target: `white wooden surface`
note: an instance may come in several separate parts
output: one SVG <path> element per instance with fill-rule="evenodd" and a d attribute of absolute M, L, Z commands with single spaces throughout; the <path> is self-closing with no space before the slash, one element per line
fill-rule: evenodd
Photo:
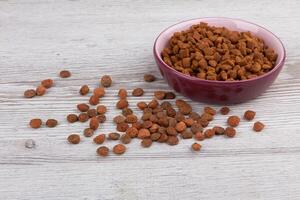
<path fill-rule="evenodd" d="M 243 1 L 190 0 L 184 1 L 159 0 L 149 1 L 131 1 L 63 0 L 59 1 L 45 0 L 0 0 L 0 184 L 0 199 L 99 199 L 103 200 L 120 199 L 202 199 L 245 200 L 252 199 L 293 200 L 300 199 L 300 68 L 299 50 L 300 30 L 300 2 L 296 0 L 284 1 L 263 0 Z M 124 87 L 130 90 L 136 86 L 145 87 L 146 95 L 141 98 L 129 98 L 132 109 L 139 100 L 150 100 L 153 90 L 169 88 L 160 76 L 152 58 L 152 46 L 155 38 L 162 29 L 179 21 L 187 19 L 207 16 L 222 16 L 246 19 L 266 27 L 278 35 L 286 46 L 287 60 L 284 69 L 270 89 L 256 100 L 231 107 L 234 113 L 240 115 L 246 109 L 255 109 L 259 120 L 265 121 L 266 129 L 261 135 L 251 132 L 251 123 L 242 122 L 238 129 L 238 135 L 233 140 L 219 137 L 203 142 L 203 151 L 197 155 L 189 150 L 192 140 L 187 140 L 174 147 L 155 143 L 151 149 L 142 149 L 137 140 L 130 144 L 127 153 L 123 156 L 110 156 L 104 159 L 95 156 L 96 145 L 92 144 L 90 139 L 86 139 L 79 145 L 72 146 L 66 143 L 66 136 L 87 126 L 82 124 L 69 124 L 64 120 L 67 113 L 75 112 L 75 104 L 86 101 L 88 97 L 77 96 L 79 87 L 85 83 L 94 88 L 102 74 L 111 74 L 115 82 L 101 103 L 109 107 L 108 122 L 98 131 L 107 132 L 113 130 L 112 117 L 119 112 L 114 109 L 117 88 Z M 43 78 L 53 78 L 57 84 L 45 96 L 32 99 L 23 99 L 22 94 L 25 89 L 35 87 Z M 57 128 L 43 128 L 34 131 L 26 126 L 32 117 L 55 118 L 61 122 Z M 152 84 L 142 82 L 142 77 L 145 72 L 151 72 L 158 76 L 159 80 Z M 56 74 L 62 69 L 70 69 L 73 74 L 72 78 L 61 80 Z M 26 139 L 34 139 L 38 146 L 34 149 L 25 149 L 24 144 Z M 213 124 L 224 124 L 225 118 L 218 116 Z M 194 109 L 200 111 L 204 104 L 192 102 Z"/>

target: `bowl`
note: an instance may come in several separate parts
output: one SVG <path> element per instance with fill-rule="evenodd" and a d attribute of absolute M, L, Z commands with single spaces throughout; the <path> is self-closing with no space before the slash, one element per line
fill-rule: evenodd
<path fill-rule="evenodd" d="M 253 23 L 238 19 L 225 18 L 221 17 L 217 17 L 215 18 L 199 18 L 181 22 L 170 27 L 161 32 L 155 41 L 153 50 L 154 52 L 154 57 L 158 67 L 163 77 L 174 90 L 195 101 L 217 104 L 232 104 L 241 103 L 255 98 L 264 92 L 274 81 L 283 67 L 286 55 L 284 47 L 280 39 L 271 32 L 264 28 Z M 265 74 L 251 79 L 235 81 L 220 81 L 204 80 L 181 73 L 169 66 L 162 60 L 161 55 L 162 50 L 168 45 L 169 40 L 175 31 L 176 32 L 186 30 L 192 25 L 200 23 L 201 22 L 205 22 L 212 26 L 223 26 L 231 30 L 240 31 L 249 31 L 254 35 L 264 40 L 265 44 L 273 49 L 278 55 L 276 63 L 273 69 Z"/>

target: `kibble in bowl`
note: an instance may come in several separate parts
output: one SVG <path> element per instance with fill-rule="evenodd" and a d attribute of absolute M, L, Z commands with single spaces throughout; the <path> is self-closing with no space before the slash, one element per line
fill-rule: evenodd
<path fill-rule="evenodd" d="M 161 33 L 156 40 L 154 46 L 154 56 L 161 73 L 170 86 L 174 88 L 175 90 L 192 99 L 198 101 L 223 104 L 240 103 L 255 98 L 263 92 L 271 85 L 278 75 L 283 66 L 285 58 L 285 50 L 280 40 L 273 34 L 269 31 L 255 24 L 241 20 L 226 18 L 202 18 L 182 22 L 168 28 Z"/>

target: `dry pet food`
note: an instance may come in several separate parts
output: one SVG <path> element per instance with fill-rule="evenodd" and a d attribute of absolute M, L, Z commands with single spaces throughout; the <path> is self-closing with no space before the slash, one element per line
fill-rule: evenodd
<path fill-rule="evenodd" d="M 71 76 L 71 72 L 67 70 L 62 70 L 59 74 L 61 78 L 67 78 Z"/>
<path fill-rule="evenodd" d="M 40 128 L 42 124 L 42 120 L 37 118 L 36 119 L 32 119 L 29 124 L 31 128 L 36 128 L 34 129 Z"/>
<path fill-rule="evenodd" d="M 80 141 L 80 136 L 77 134 L 73 134 L 69 135 L 67 139 L 70 144 L 78 144 Z"/>
<path fill-rule="evenodd" d="M 109 152 L 109 148 L 106 147 L 106 146 L 102 146 L 97 149 L 97 154 L 100 156 L 106 157 L 107 156 Z"/>

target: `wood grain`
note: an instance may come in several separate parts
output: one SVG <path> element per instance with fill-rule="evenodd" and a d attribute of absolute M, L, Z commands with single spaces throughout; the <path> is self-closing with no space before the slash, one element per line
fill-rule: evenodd
<path fill-rule="evenodd" d="M 99 199 L 103 200 L 120 199 L 228 199 L 232 200 L 247 199 L 276 200 L 287 199 L 291 200 L 300 199 L 300 124 L 300 73 L 299 66 L 300 14 L 298 10 L 300 4 L 298 0 L 284 1 L 259 0 L 249 1 L 219 1 L 215 0 L 159 1 L 130 1 L 64 0 L 60 1 L 48 0 L 2 0 L 0 4 L 0 188 L 0 199 Z M 251 131 L 252 123 L 242 121 L 236 138 L 230 139 L 219 137 L 202 142 L 203 150 L 198 155 L 190 151 L 191 140 L 181 141 L 178 146 L 172 147 L 162 144 L 155 144 L 149 149 L 143 149 L 137 140 L 128 145 L 128 152 L 123 156 L 112 155 L 104 159 L 97 157 L 95 151 L 97 147 L 90 139 L 84 138 L 82 144 L 74 146 L 67 144 L 66 137 L 71 133 L 81 132 L 88 124 L 68 124 L 65 119 L 67 113 L 77 113 L 75 104 L 88 101 L 88 97 L 82 97 L 77 93 L 81 85 L 87 84 L 93 88 L 97 86 L 100 77 L 105 74 L 110 74 L 115 82 L 100 103 L 108 107 L 107 121 L 98 132 L 109 132 L 115 129 L 111 119 L 120 112 L 115 109 L 118 88 L 123 87 L 130 91 L 136 87 L 145 88 L 145 95 L 139 98 L 129 97 L 130 106 L 138 113 L 135 106 L 138 101 L 150 101 L 156 89 L 170 90 L 158 72 L 152 56 L 152 47 L 155 37 L 165 28 L 181 20 L 208 16 L 222 16 L 240 18 L 260 24 L 278 35 L 285 45 L 287 52 L 287 60 L 283 70 L 274 84 L 260 97 L 252 101 L 232 106 L 233 114 L 242 115 L 245 109 L 253 109 L 257 111 L 257 120 L 263 121 L 266 125 L 265 132 L 258 134 Z M 23 90 L 36 87 L 45 78 L 55 79 L 55 87 L 51 88 L 45 96 L 28 99 L 23 98 Z M 28 127 L 28 121 L 35 116 L 43 119 L 54 118 L 59 120 L 59 126 L 53 129 L 45 128 L 33 130 Z M 153 83 L 143 83 L 143 74 L 147 72 L 155 74 L 159 79 Z M 58 72 L 63 69 L 72 71 L 72 77 L 67 79 L 58 78 Z M 35 149 L 25 149 L 24 142 L 28 139 L 34 139 L 37 145 Z M 195 111 L 200 112 L 205 104 L 193 102 L 187 99 L 192 105 Z M 225 117 L 217 116 L 212 125 L 225 125 Z M 111 147 L 116 143 L 110 142 L 107 146 Z M 213 105 L 217 110 L 221 107 Z"/>

